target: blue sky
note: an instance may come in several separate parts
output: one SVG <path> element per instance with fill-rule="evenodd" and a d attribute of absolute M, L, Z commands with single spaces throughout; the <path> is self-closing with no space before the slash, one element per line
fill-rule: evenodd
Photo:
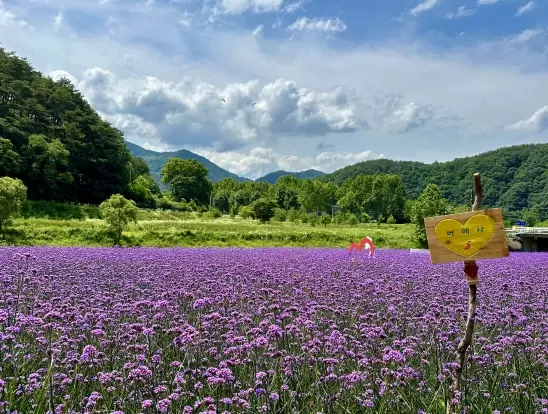
<path fill-rule="evenodd" d="M 125 133 L 127 139 L 151 149 L 164 150 L 186 148 L 205 156 L 230 171 L 252 178 L 277 169 L 298 170 L 316 168 L 327 172 L 358 161 L 380 157 L 428 162 L 448 160 L 509 145 L 548 141 L 548 1 L 502 0 L 457 1 L 449 0 L 401 1 L 239 0 L 143 0 L 0 0 L 0 38 L 4 47 L 28 58 L 35 68 L 55 78 L 69 77 L 102 116 Z"/>

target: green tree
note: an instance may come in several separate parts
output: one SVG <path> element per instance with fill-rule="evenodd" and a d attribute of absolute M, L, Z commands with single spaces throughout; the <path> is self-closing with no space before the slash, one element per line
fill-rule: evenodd
<path fill-rule="evenodd" d="M 239 210 L 239 214 L 243 219 L 247 219 L 249 218 L 253 219 L 254 217 L 254 211 L 252 207 L 250 206 L 242 206 Z"/>
<path fill-rule="evenodd" d="M 290 209 L 288 213 L 288 219 L 293 225 L 299 218 L 299 212 L 295 209 Z"/>
<path fill-rule="evenodd" d="M 427 239 L 424 221 L 425 217 L 429 217 L 442 215 L 446 212 L 447 206 L 447 202 L 443 199 L 440 191 L 437 185 L 433 184 L 429 184 L 416 201 L 413 206 L 412 211 L 412 222 L 415 226 L 414 235 L 415 240 L 422 246 L 427 246 Z"/>
<path fill-rule="evenodd" d="M 277 208 L 275 209 L 274 220 L 281 222 L 285 222 L 287 219 L 287 217 L 288 215 L 286 210 L 279 208 Z"/>
<path fill-rule="evenodd" d="M 327 214 L 323 214 L 320 219 L 321 224 L 325 227 L 329 224 L 331 224 L 332 220 L 330 216 Z"/>
<path fill-rule="evenodd" d="M 148 174 L 144 174 L 139 176 L 133 180 L 129 187 L 129 195 L 131 199 L 135 201 L 139 205 L 149 208 L 156 208 L 156 201 L 155 194 L 157 194 L 158 185 L 154 179 Z"/>
<path fill-rule="evenodd" d="M 45 135 L 34 134 L 30 136 L 24 151 L 25 172 L 29 180 L 29 197 L 35 199 L 57 200 L 62 199 L 64 194 L 73 182 L 73 176 L 68 170 L 70 154 L 60 140 L 56 139 L 49 141 Z"/>
<path fill-rule="evenodd" d="M 275 214 L 276 202 L 270 199 L 260 198 L 253 203 L 251 207 L 253 211 L 254 217 L 263 223 L 268 222 Z"/>
<path fill-rule="evenodd" d="M 192 200 L 199 204 L 204 205 L 209 204 L 212 188 L 212 184 L 208 177 L 208 170 L 204 165 L 193 159 L 188 159 L 170 158 L 161 170 L 162 182 L 168 185 L 171 193 L 176 201 L 184 200 L 188 202 Z"/>
<path fill-rule="evenodd" d="M 2 177 L 0 180 L 0 232 L 5 241 L 5 234 L 8 226 L 11 225 L 13 217 L 20 213 L 23 204 L 26 200 L 27 196 L 27 189 L 21 180 L 8 177 Z"/>
<path fill-rule="evenodd" d="M 13 145 L 11 141 L 0 137 L 0 176 L 15 176 L 19 172 L 20 166 L 20 157 L 18 153 L 14 149 Z"/>
<path fill-rule="evenodd" d="M 536 210 L 532 209 L 524 209 L 521 214 L 522 219 L 523 219 L 528 227 L 533 227 L 537 225 L 540 221 L 540 216 L 538 212 Z"/>
<path fill-rule="evenodd" d="M 123 232 L 130 222 L 137 222 L 138 208 L 133 200 L 129 200 L 119 194 L 115 194 L 103 202 L 99 207 L 102 216 L 107 224 L 110 233 L 113 239 L 113 245 L 119 245 L 122 237 Z"/>
<path fill-rule="evenodd" d="M 395 224 L 396 222 L 396 221 L 393 215 L 390 215 L 387 219 L 386 223 L 389 224 Z"/>

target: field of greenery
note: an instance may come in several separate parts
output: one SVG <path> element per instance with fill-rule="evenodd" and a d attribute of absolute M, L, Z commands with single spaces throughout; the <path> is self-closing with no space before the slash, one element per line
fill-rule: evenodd
<path fill-rule="evenodd" d="M 410 248 L 416 247 L 412 239 L 412 224 L 359 224 L 354 226 L 330 224 L 326 226 L 274 221 L 264 224 L 252 219 L 231 218 L 227 216 L 215 219 L 204 215 L 200 217 L 195 214 L 171 212 L 150 212 L 140 211 L 140 220 L 135 224 L 129 224 L 122 237 L 121 244 L 125 246 L 150 246 L 161 247 L 184 246 L 285 246 L 345 247 L 365 236 L 371 236 L 378 247 Z M 76 246 L 111 246 L 112 241 L 104 221 L 99 219 L 69 220 L 31 218 L 15 220 L 11 233 L 12 244 L 25 245 Z"/>

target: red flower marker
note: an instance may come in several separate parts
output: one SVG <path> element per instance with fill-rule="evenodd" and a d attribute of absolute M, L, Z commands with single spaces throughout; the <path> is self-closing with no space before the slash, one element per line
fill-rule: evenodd
<path fill-rule="evenodd" d="M 369 250 L 370 257 L 371 256 L 375 255 L 374 254 L 375 249 L 372 240 L 369 236 L 368 236 L 364 238 L 358 243 L 354 243 L 350 244 L 349 249 L 349 254 L 353 254 L 351 253 L 356 250 L 360 252 L 363 251 L 365 245 L 366 250 Z"/>

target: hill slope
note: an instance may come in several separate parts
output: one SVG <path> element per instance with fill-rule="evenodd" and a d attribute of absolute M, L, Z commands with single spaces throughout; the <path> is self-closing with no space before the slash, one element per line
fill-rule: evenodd
<path fill-rule="evenodd" d="M 483 207 L 501 207 L 509 211 L 518 211 L 528 207 L 536 209 L 542 218 L 548 218 L 548 144 L 535 144 L 506 147 L 469 157 L 459 158 L 449 162 L 428 164 L 406 161 L 395 161 L 384 159 L 365 161 L 343 168 L 319 178 L 340 184 L 349 178 L 354 178 L 362 173 L 367 175 L 384 173 L 401 175 L 409 198 L 416 198 L 429 183 L 437 184 L 446 199 L 455 205 L 470 204 L 473 173 L 481 173 L 484 190 Z"/>
<path fill-rule="evenodd" d="M 268 174 L 255 180 L 256 181 L 262 181 L 267 182 L 271 184 L 275 184 L 278 179 L 282 176 L 287 176 L 287 175 L 295 177 L 299 179 L 312 179 L 317 178 L 325 174 L 320 171 L 312 169 L 298 172 L 289 172 L 282 170 L 275 171 Z"/>
<path fill-rule="evenodd" d="M 100 203 L 114 193 L 123 192 L 127 185 L 126 165 L 130 159 L 130 154 L 124 143 L 122 133 L 100 118 L 83 97 L 68 80 L 62 79 L 56 82 L 34 70 L 27 61 L 0 48 L 0 176 L 9 176 L 21 179 L 28 188 L 28 198 L 35 199 Z"/>
<path fill-rule="evenodd" d="M 170 152 L 158 152 L 145 149 L 133 143 L 126 141 L 126 145 L 133 156 L 138 156 L 144 159 L 149 166 L 151 175 L 159 181 L 161 169 L 170 158 L 194 159 L 206 166 L 209 171 L 209 178 L 214 182 L 230 177 L 238 181 L 250 181 L 250 180 L 232 173 L 222 168 L 210 161 L 206 158 L 187 150 L 181 150 Z"/>

